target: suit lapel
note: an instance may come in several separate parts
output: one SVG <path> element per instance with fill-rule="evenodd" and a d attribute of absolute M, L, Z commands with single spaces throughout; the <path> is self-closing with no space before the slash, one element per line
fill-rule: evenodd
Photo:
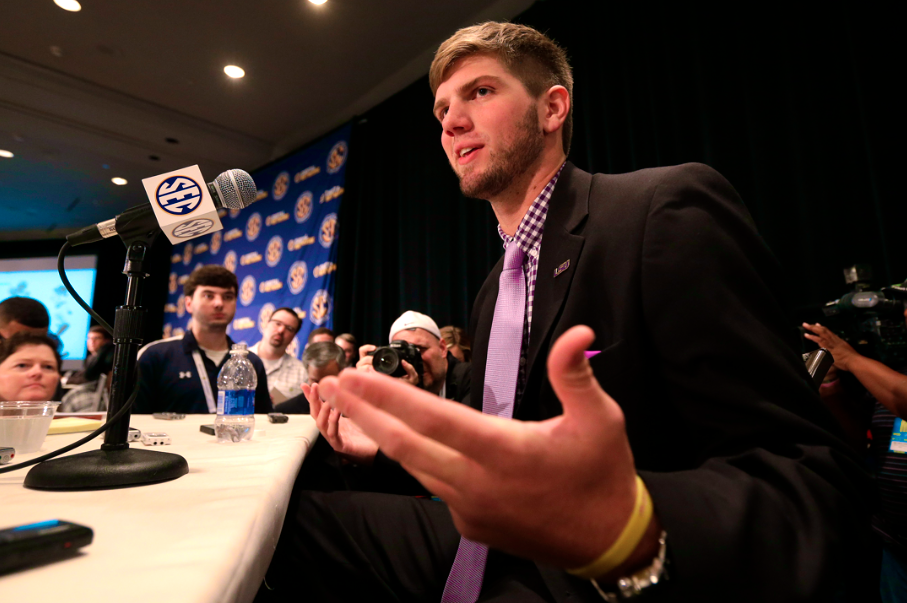
<path fill-rule="evenodd" d="M 490 334 L 498 291 L 499 281 L 503 266 L 503 256 L 496 264 L 487 278 L 475 301 L 473 315 L 477 319 L 472 329 L 473 349 L 474 354 L 472 360 L 472 384 L 470 396 L 470 406 L 481 411 L 483 406 L 484 378 Z"/>
<path fill-rule="evenodd" d="M 548 339 L 556 318 L 560 313 L 573 279 L 584 243 L 584 236 L 573 233 L 583 222 L 588 213 L 588 201 L 592 180 L 591 175 L 576 168 L 568 162 L 559 178 L 551 199 L 543 233 L 534 294 L 532 323 L 527 361 L 527 383 L 535 370 L 543 370 L 547 355 L 542 359 L 540 368 L 536 366 L 540 352 Z"/>

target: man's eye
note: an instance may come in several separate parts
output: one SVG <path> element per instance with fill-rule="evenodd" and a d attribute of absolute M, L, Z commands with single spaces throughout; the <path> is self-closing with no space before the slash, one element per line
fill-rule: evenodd
<path fill-rule="evenodd" d="M 476 91 L 476 95 L 479 96 L 485 96 L 492 91 L 489 90 L 491 89 L 485 88 L 478 88 Z"/>

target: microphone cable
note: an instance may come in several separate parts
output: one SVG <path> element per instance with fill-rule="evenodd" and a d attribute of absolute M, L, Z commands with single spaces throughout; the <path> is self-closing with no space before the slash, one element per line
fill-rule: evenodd
<path fill-rule="evenodd" d="M 72 450 L 90 441 L 105 432 L 111 424 L 121 418 L 132 406 L 138 394 L 138 386 L 139 370 L 136 364 L 136 386 L 124 405 L 112 417 L 108 417 L 106 422 L 96 430 L 78 441 L 36 458 L 0 468 L 0 475 L 16 470 L 31 466 L 56 457 Z M 112 334 L 114 330 L 106 321 L 83 300 L 72 286 L 65 273 L 64 260 L 66 253 L 72 246 L 67 240 L 60 250 L 57 260 L 57 267 L 62 281 L 65 287 L 79 305 L 84 309 L 102 326 Z"/>

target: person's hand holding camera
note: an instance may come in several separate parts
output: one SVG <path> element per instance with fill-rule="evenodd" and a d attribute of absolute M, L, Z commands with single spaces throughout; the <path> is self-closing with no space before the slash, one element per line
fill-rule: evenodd
<path fill-rule="evenodd" d="M 848 371 L 852 370 L 848 367 L 855 357 L 861 356 L 854 348 L 827 328 L 818 323 L 813 324 L 803 323 L 803 327 L 811 333 L 804 333 L 804 337 L 816 343 L 819 347 L 827 349 L 831 354 L 834 360 L 834 367 L 841 370 Z"/>

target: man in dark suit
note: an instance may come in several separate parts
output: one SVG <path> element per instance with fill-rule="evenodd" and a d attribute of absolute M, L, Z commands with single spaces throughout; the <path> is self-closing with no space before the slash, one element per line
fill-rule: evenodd
<path fill-rule="evenodd" d="M 703 164 L 654 169 L 621 175 L 589 175 L 566 162 L 571 130 L 572 78 L 564 53 L 540 33 L 519 25 L 489 23 L 458 31 L 437 52 L 430 75 L 444 148 L 466 195 L 491 201 L 507 251 L 478 294 L 472 318 L 474 383 L 471 406 L 432 403 L 431 397 L 382 376 L 351 371 L 320 384 L 325 403 L 313 402 L 312 412 L 351 421 L 445 502 L 339 493 L 302 496 L 291 522 L 296 565 L 329 581 L 318 594 L 323 599 L 385 594 L 408 600 L 481 601 L 624 600 L 641 590 L 649 601 L 825 601 L 845 592 L 866 527 L 865 474 L 838 437 L 795 351 L 778 299 L 777 267 L 733 187 Z M 516 383 L 499 389 L 503 367 Z M 523 337 L 507 323 L 517 313 Z"/>

